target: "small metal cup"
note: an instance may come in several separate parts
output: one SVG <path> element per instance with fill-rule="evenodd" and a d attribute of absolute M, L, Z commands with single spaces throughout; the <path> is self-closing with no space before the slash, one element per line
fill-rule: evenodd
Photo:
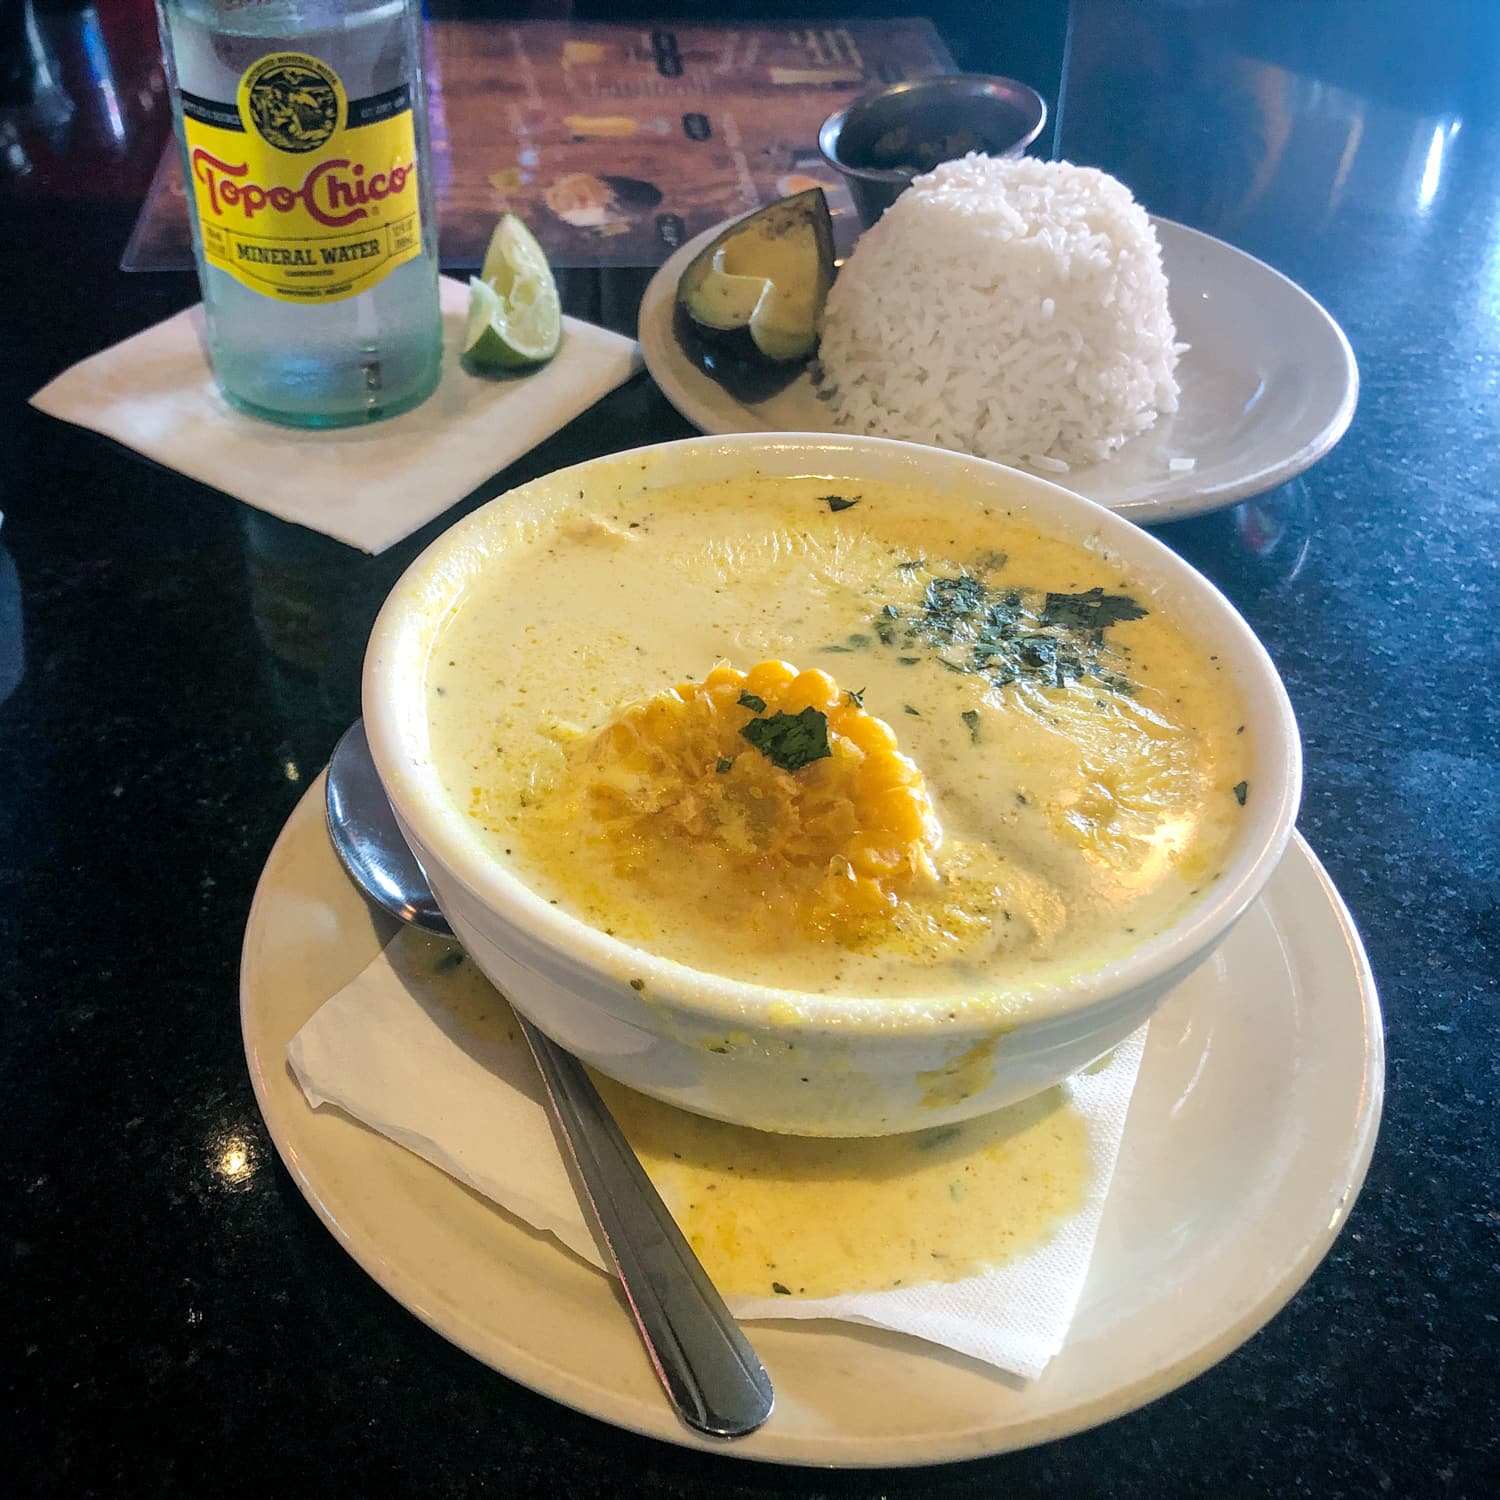
<path fill-rule="evenodd" d="M 1005 77 L 971 74 L 947 74 L 908 80 L 862 96 L 826 118 L 817 138 L 822 156 L 846 179 L 864 228 L 871 226 L 920 171 L 916 166 L 879 165 L 880 147 L 903 129 L 915 143 L 970 138 L 982 143 L 973 148 L 992 156 L 1017 157 L 1040 135 L 1047 118 L 1046 102 L 1029 86 Z"/>

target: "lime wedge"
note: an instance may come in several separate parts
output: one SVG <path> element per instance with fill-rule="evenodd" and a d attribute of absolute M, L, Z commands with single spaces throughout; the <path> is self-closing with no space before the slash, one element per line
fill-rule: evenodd
<path fill-rule="evenodd" d="M 513 214 L 505 214 L 496 227 L 487 250 L 480 276 L 471 280 L 464 348 L 465 359 L 479 369 L 509 369 L 546 362 L 557 353 L 563 328 L 556 283 L 541 247 L 522 221 Z"/>

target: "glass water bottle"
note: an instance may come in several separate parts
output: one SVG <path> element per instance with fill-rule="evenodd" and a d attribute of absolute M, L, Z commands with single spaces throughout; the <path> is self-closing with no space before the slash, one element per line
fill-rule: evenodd
<path fill-rule="evenodd" d="M 423 81 L 420 0 L 157 0 L 215 376 L 228 401 L 257 417 L 303 427 L 341 426 L 386 417 L 419 404 L 437 385 L 442 357 L 436 231 Z"/>

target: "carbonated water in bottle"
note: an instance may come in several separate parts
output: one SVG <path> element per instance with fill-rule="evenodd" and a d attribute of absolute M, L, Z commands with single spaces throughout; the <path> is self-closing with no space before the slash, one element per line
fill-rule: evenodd
<path fill-rule="evenodd" d="M 419 0 L 157 0 L 215 376 L 229 401 L 254 415 L 297 426 L 340 426 L 388 416 L 420 403 L 437 385 L 441 362 L 437 246 L 422 68 Z"/>

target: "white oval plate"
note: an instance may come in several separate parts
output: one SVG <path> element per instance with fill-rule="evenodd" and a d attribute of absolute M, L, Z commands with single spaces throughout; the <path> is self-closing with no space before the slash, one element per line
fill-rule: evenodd
<path fill-rule="evenodd" d="M 1301 288 L 1262 262 L 1208 235 L 1164 219 L 1155 218 L 1179 339 L 1191 346 L 1180 362 L 1181 410 L 1122 448 L 1110 462 L 1066 473 L 1036 472 L 1141 524 L 1154 524 L 1214 510 L 1282 484 L 1308 468 L 1338 443 L 1354 414 L 1359 376 L 1350 345 L 1334 319 Z M 807 373 L 765 403 L 739 402 L 686 357 L 672 330 L 675 289 L 686 264 L 725 227 L 719 225 L 681 247 L 657 270 L 641 301 L 638 334 L 646 366 L 673 406 L 705 433 L 835 431 Z M 1194 459 L 1189 472 L 1172 472 L 1172 459 Z"/>
<path fill-rule="evenodd" d="M 1365 1174 L 1380 1114 L 1384 1072 L 1378 1001 L 1357 934 L 1335 889 L 1299 837 L 1267 889 L 1212 961 L 1171 995 L 1153 1023 L 1090 1276 L 1067 1345 L 1040 1379 L 1028 1385 L 916 1340 L 836 1323 L 755 1323 L 747 1326 L 777 1389 L 776 1411 L 762 1430 L 730 1446 L 697 1437 L 671 1416 L 612 1281 L 409 1152 L 333 1110 L 311 1110 L 286 1065 L 286 1045 L 311 1014 L 373 959 L 395 929 L 350 886 L 326 837 L 321 777 L 300 802 L 270 855 L 250 911 L 242 958 L 241 1011 L 245 1047 L 257 1099 L 283 1161 L 316 1212 L 372 1277 L 432 1328 L 506 1376 L 602 1420 L 675 1443 L 745 1458 L 848 1467 L 926 1464 L 977 1457 L 1061 1437 L 1135 1408 L 1202 1372 L 1259 1329 L 1305 1281 L 1339 1232 Z"/>

